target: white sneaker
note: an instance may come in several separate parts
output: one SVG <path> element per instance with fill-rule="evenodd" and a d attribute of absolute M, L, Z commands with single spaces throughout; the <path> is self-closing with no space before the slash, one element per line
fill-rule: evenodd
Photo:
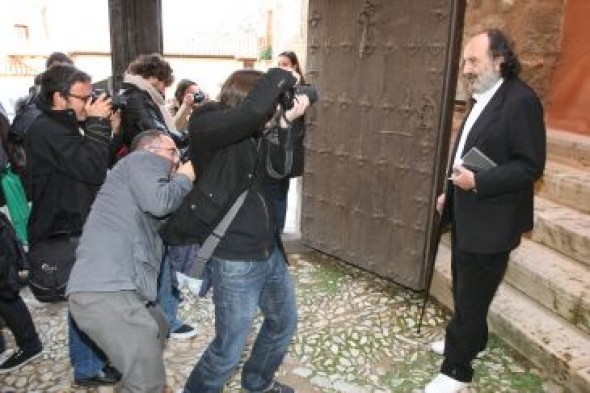
<path fill-rule="evenodd" d="M 469 383 L 459 381 L 452 378 L 444 374 L 440 373 L 427 385 L 426 385 L 424 393 L 458 393 L 469 385 Z"/>
<path fill-rule="evenodd" d="M 440 355 L 444 355 L 445 344 L 445 340 L 444 339 L 440 339 L 429 344 L 429 347 L 431 351 L 436 353 Z M 478 352 L 478 353 L 475 358 L 480 358 L 484 356 L 485 354 L 485 350 Z"/>
<path fill-rule="evenodd" d="M 444 355 L 445 341 L 444 339 L 440 339 L 431 343 L 430 344 L 429 346 L 430 350 L 440 355 Z"/>

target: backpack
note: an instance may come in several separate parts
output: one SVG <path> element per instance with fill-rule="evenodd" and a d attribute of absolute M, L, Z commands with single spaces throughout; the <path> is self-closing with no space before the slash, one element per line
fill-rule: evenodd
<path fill-rule="evenodd" d="M 31 246 L 27 256 L 29 267 L 29 274 L 28 281 L 29 287 L 35 298 L 41 302 L 56 302 L 66 300 L 65 293 L 70 274 L 76 259 L 75 252 L 80 238 L 63 234 L 39 241 Z"/>
<path fill-rule="evenodd" d="M 9 219 L 4 213 L 0 212 L 0 299 L 5 300 L 14 298 L 15 295 L 19 293 L 23 283 L 18 273 L 26 268 L 27 262 L 24 250 Z"/>

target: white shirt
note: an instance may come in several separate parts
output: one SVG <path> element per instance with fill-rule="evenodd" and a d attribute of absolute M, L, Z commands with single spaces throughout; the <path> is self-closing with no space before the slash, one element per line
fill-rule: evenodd
<path fill-rule="evenodd" d="M 453 162 L 453 167 L 456 166 L 462 165 L 462 159 L 464 147 L 468 136 L 474 124 L 503 82 L 504 78 L 500 78 L 493 86 L 483 93 L 473 94 L 473 97 L 476 101 L 471 110 L 465 122 L 463 130 Z"/>

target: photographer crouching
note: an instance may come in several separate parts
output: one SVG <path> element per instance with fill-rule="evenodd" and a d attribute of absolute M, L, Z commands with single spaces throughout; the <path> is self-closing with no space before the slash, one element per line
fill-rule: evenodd
<path fill-rule="evenodd" d="M 190 158 L 200 172 L 200 177 L 180 208 L 170 219 L 161 233 L 169 244 L 201 244 L 200 258 L 207 261 L 204 273 L 204 292 L 209 281 L 212 286 L 215 309 L 216 335 L 192 371 L 184 389 L 185 393 L 219 393 L 237 366 L 258 308 L 263 312 L 264 320 L 249 357 L 242 369 L 242 388 L 248 392 L 293 392 L 293 389 L 274 380 L 274 375 L 282 362 L 296 328 L 297 314 L 294 287 L 276 230 L 272 206 L 266 194 L 263 184 L 270 171 L 275 174 L 285 173 L 289 155 L 286 146 L 291 122 L 302 115 L 314 97 L 303 94 L 292 94 L 298 80 L 295 72 L 274 68 L 265 73 L 254 70 L 239 70 L 230 75 L 222 87 L 218 102 L 208 102 L 193 113 L 189 122 Z M 290 110 L 277 104 L 289 99 Z M 194 275 L 200 274 L 195 267 Z"/>

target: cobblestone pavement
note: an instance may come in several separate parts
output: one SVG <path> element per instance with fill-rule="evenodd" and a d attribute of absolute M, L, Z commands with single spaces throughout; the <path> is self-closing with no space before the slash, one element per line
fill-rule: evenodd
<path fill-rule="evenodd" d="M 278 379 L 295 387 L 298 393 L 340 392 L 345 393 L 374 393 L 421 392 L 424 386 L 437 372 L 441 357 L 427 350 L 427 343 L 443 335 L 445 323 L 449 316 L 447 311 L 437 305 L 429 303 L 421 335 L 416 334 L 416 323 L 423 296 L 318 253 L 290 254 L 292 273 L 296 282 L 299 312 L 299 326 L 290 351 L 278 375 Z M 73 386 L 67 347 L 66 309 L 64 304 L 43 305 L 33 300 L 28 292 L 23 291 L 45 345 L 44 355 L 14 373 L 0 375 L 0 392 L 50 392 L 103 393 L 112 392 L 113 388 L 83 389 Z M 534 368 L 496 337 L 492 337 L 486 355 L 475 363 L 476 375 L 471 392 L 560 392 L 559 388 L 550 385 L 541 371 Z M 189 323 L 199 328 L 199 335 L 189 340 L 170 340 L 165 355 L 169 385 L 173 392 L 182 385 L 213 334 L 213 306 L 210 299 L 198 299 L 185 292 L 185 301 L 181 304 L 180 315 Z M 227 393 L 239 392 L 239 371 L 225 388 Z M 7 332 L 8 348 L 13 347 L 14 343 Z M 261 321 L 257 319 L 256 330 Z"/>

